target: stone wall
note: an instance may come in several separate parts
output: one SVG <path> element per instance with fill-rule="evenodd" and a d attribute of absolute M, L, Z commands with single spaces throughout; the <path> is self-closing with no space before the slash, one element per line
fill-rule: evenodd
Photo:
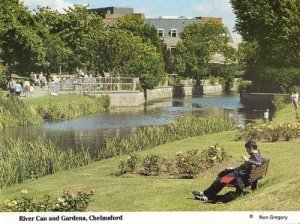
<path fill-rule="evenodd" d="M 149 101 L 158 99 L 167 98 L 172 98 L 173 96 L 173 87 L 169 86 L 167 87 L 163 87 L 155 88 L 151 90 L 147 90 L 146 93 L 146 100 Z"/>
<path fill-rule="evenodd" d="M 111 102 L 110 106 L 113 107 L 133 107 L 142 105 L 145 101 L 144 94 L 143 92 L 125 92 L 119 93 L 121 92 L 117 92 L 115 93 L 110 93 L 108 94 L 111 100 Z"/>
<path fill-rule="evenodd" d="M 264 107 L 273 105 L 272 104 L 272 101 L 274 97 L 274 96 L 279 95 L 286 97 L 289 97 L 289 95 L 287 94 L 266 93 L 249 93 L 245 91 L 241 91 L 240 94 L 240 98 L 242 103 L 248 106 L 252 106 L 252 105 Z"/>

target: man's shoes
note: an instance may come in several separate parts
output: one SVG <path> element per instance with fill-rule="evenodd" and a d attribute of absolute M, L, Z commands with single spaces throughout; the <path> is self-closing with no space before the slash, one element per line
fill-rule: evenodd
<path fill-rule="evenodd" d="M 196 200 L 207 201 L 208 201 L 208 197 L 203 193 L 205 192 L 201 192 L 194 190 L 193 189 L 192 193 L 195 197 Z"/>

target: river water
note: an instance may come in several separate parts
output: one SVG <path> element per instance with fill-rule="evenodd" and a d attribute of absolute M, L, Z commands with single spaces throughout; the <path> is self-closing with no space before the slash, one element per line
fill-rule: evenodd
<path fill-rule="evenodd" d="M 182 98 L 165 99 L 151 102 L 139 107 L 122 108 L 114 109 L 104 113 L 91 115 L 68 121 L 45 123 L 43 125 L 24 127 L 8 128 L 0 131 L 0 139 L 16 138 L 31 139 L 42 137 L 54 141 L 59 147 L 64 148 L 70 147 L 74 149 L 88 148 L 92 153 L 104 145 L 105 138 L 120 137 L 130 134 L 138 127 L 149 125 L 163 125 L 168 123 L 180 115 L 188 113 L 201 114 L 217 114 L 227 118 L 231 118 L 236 122 L 237 126 L 242 126 L 256 118 L 261 118 L 264 111 L 256 109 L 246 109 L 240 102 L 240 98 L 238 94 L 229 94 L 231 95 L 213 96 L 207 96 L 194 98 L 190 97 Z"/>

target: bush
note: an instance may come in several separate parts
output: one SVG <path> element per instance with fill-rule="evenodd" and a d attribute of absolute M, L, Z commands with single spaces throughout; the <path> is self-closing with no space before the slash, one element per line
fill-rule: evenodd
<path fill-rule="evenodd" d="M 279 111 L 279 110 L 283 109 L 288 101 L 286 96 L 280 95 L 275 95 L 272 101 L 272 104 L 275 110 L 275 111 Z"/>
<path fill-rule="evenodd" d="M 249 124 L 240 132 L 236 138 L 236 140 L 247 140 L 251 139 L 256 140 L 262 140 L 274 142 L 276 141 L 283 140 L 288 141 L 294 138 L 299 138 L 300 136 L 300 124 L 280 123 L 282 124 L 276 125 L 257 124 L 253 123 L 255 124 Z"/>
<path fill-rule="evenodd" d="M 81 190 L 76 193 L 71 192 L 68 190 L 64 190 L 62 196 L 56 199 L 51 199 L 49 195 L 45 195 L 43 200 L 35 203 L 34 199 L 28 196 L 28 190 L 21 190 L 21 198 L 7 199 L 3 202 L 3 211 L 6 212 L 81 212 L 86 211 L 88 206 L 91 201 L 91 197 L 94 195 L 95 191 L 94 189 L 91 189 L 89 193 L 87 193 Z"/>
<path fill-rule="evenodd" d="M 262 91 L 269 91 L 276 92 L 278 91 L 289 92 L 290 88 L 293 86 L 299 85 L 300 81 L 300 68 L 275 68 L 267 67 L 269 68 L 265 68 L 258 72 L 257 76 L 257 80 L 254 82 L 259 85 L 261 84 Z"/>
<path fill-rule="evenodd" d="M 138 167 L 138 162 L 140 161 L 139 157 L 135 154 L 132 154 L 128 156 L 126 161 L 121 161 L 118 166 L 120 174 L 132 173 L 136 171 Z"/>
<path fill-rule="evenodd" d="M 230 157 L 224 149 L 216 144 L 217 145 L 212 146 L 205 150 L 200 153 L 198 149 L 194 149 L 190 150 L 185 154 L 181 152 L 177 152 L 175 159 L 165 158 L 161 159 L 158 155 L 149 155 L 141 161 L 144 169 L 138 170 L 138 163 L 139 159 L 136 155 L 132 155 L 128 157 L 126 161 L 121 161 L 119 165 L 119 169 L 121 174 L 132 173 L 134 172 L 138 174 L 150 176 L 156 176 L 164 174 L 181 177 L 188 178 L 193 178 L 199 174 L 200 172 L 205 171 L 218 163 L 228 160 Z"/>
<path fill-rule="evenodd" d="M 144 167 L 143 173 L 144 175 L 155 176 L 160 174 L 160 166 L 161 164 L 160 157 L 156 155 L 149 155 L 151 156 L 147 156 L 143 161 L 143 169 Z"/>
<path fill-rule="evenodd" d="M 205 168 L 205 166 L 202 159 L 198 153 L 198 150 L 194 150 L 189 150 L 186 155 L 181 152 L 178 152 L 176 156 L 176 166 L 179 173 L 185 177 L 190 178 L 192 178 L 198 174 L 199 172 L 204 170 Z"/>

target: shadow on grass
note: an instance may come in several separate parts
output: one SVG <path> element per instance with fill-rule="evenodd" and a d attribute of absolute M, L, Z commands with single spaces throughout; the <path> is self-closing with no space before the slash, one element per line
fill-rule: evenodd
<path fill-rule="evenodd" d="M 216 198 L 212 200 L 204 201 L 204 203 L 211 204 L 225 204 L 230 202 L 234 200 L 240 196 L 236 196 L 236 192 L 234 191 L 230 191 L 222 195 L 217 195 Z M 244 192 L 244 196 L 249 193 L 250 192 Z"/>

